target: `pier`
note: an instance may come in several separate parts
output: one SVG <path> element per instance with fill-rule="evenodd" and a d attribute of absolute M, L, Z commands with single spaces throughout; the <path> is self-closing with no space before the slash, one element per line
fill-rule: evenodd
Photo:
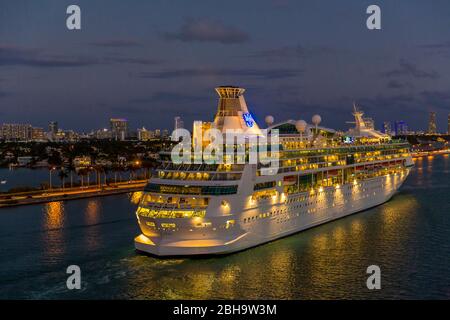
<path fill-rule="evenodd" d="M 37 204 L 57 201 L 61 201 L 79 199 L 83 198 L 104 196 L 120 194 L 132 192 L 142 191 L 147 183 L 147 180 L 135 180 L 137 181 L 132 181 L 108 184 L 109 185 L 95 185 L 83 187 L 67 188 L 60 188 L 14 193 L 6 193 L 0 194 L 0 208 L 23 205 Z"/>

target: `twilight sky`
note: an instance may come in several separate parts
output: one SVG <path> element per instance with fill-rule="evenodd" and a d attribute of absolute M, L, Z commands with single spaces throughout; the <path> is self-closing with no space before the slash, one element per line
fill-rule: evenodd
<path fill-rule="evenodd" d="M 381 1 L 349 0 L 341 1 L 248 0 L 244 1 L 182 0 L 123 1 L 115 0 L 51 0 L 0 0 L 0 122 L 25 122 L 46 128 L 49 121 L 56 120 L 63 129 L 87 130 L 108 126 L 109 117 L 124 117 L 130 120 L 130 127 L 173 128 L 173 116 L 180 115 L 189 127 L 193 120 L 211 120 L 216 110 L 217 98 L 213 88 L 219 85 L 237 85 L 246 88 L 247 105 L 260 123 L 266 114 L 273 114 L 276 122 L 288 119 L 310 119 L 314 113 L 322 114 L 322 125 L 343 129 L 349 126 L 344 122 L 351 120 L 351 107 L 354 99 L 375 122 L 378 129 L 385 120 L 405 120 L 414 130 L 425 129 L 429 111 L 437 111 L 438 131 L 446 131 L 447 115 L 450 110 L 450 2 L 446 0 L 409 0 Z M 69 31 L 66 27 L 66 7 L 71 4 L 80 5 L 82 13 L 82 31 Z M 372 4 L 380 5 L 382 12 L 382 30 L 369 31 L 366 27 L 366 8 Z"/>

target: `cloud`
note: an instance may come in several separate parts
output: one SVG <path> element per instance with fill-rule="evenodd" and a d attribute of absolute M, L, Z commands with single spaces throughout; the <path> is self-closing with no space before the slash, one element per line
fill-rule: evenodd
<path fill-rule="evenodd" d="M 71 56 L 49 53 L 40 49 L 32 48 L 26 48 L 13 45 L 0 45 L 0 66 L 23 66 L 43 68 L 77 67 L 83 67 L 95 65 L 122 64 L 128 64 L 151 65 L 161 63 L 161 60 L 144 58 L 126 57 L 103 57 L 99 58 L 82 56 Z"/>
<path fill-rule="evenodd" d="M 191 95 L 180 93 L 164 91 L 160 91 L 146 97 L 136 98 L 129 100 L 130 103 L 143 104 L 155 103 L 164 102 L 173 102 L 175 101 L 183 103 L 197 102 L 205 99 L 205 96 L 195 95 Z"/>
<path fill-rule="evenodd" d="M 155 72 L 144 72 L 140 73 L 139 77 L 144 78 L 162 79 L 181 78 L 206 77 L 249 77 L 265 79 L 272 79 L 293 78 L 303 73 L 303 70 L 299 69 L 268 69 L 264 70 L 258 69 L 235 69 L 213 68 L 202 68 L 200 69 L 187 69 L 171 70 Z"/>
<path fill-rule="evenodd" d="M 369 98 L 365 98 L 357 100 L 357 104 L 361 104 L 366 105 L 370 108 L 372 107 L 376 109 L 378 109 L 378 107 L 386 107 L 392 105 L 400 105 L 407 104 L 411 102 L 415 101 L 414 97 L 410 95 L 399 94 L 397 95 L 388 96 L 384 95 L 376 95 L 375 97 Z"/>
<path fill-rule="evenodd" d="M 147 112 L 149 111 L 148 108 L 143 107 L 131 106 L 114 106 L 109 108 L 112 112 L 120 114 L 128 114 L 126 115 L 133 114 L 137 114 Z"/>
<path fill-rule="evenodd" d="M 450 108 L 448 107 L 450 102 L 450 92 L 440 91 L 431 91 L 425 90 L 421 92 L 420 91 L 420 95 L 424 100 L 427 103 L 435 104 L 444 106 L 448 111 Z"/>
<path fill-rule="evenodd" d="M 47 54 L 38 49 L 25 48 L 12 45 L 0 45 L 0 66 L 11 66 L 18 65 L 34 67 L 43 67 L 47 68 L 60 67 L 76 67 L 93 65 L 99 63 L 97 60 L 85 57 L 73 57 L 51 54 Z"/>
<path fill-rule="evenodd" d="M 387 87 L 390 89 L 407 89 L 405 88 L 411 89 L 414 87 L 411 83 L 407 82 L 403 82 L 393 79 L 387 83 Z"/>
<path fill-rule="evenodd" d="M 107 64 L 112 63 L 123 63 L 130 64 L 149 65 L 153 65 L 162 63 L 164 61 L 157 59 L 138 58 L 120 57 L 107 57 L 102 59 L 103 62 Z"/>
<path fill-rule="evenodd" d="M 269 49 L 258 51 L 252 54 L 248 55 L 248 57 L 255 58 L 261 58 L 269 60 L 274 60 L 279 59 L 283 60 L 299 58 L 309 58 L 318 55 L 330 53 L 333 51 L 329 48 L 323 47 L 310 48 L 306 48 L 300 45 L 294 46 L 284 46 L 279 48 Z"/>
<path fill-rule="evenodd" d="M 212 20 L 205 18 L 200 18 L 198 19 L 189 19 L 183 24 L 178 32 L 171 33 L 169 32 L 164 34 L 164 37 L 169 40 L 178 40 L 184 42 L 215 42 L 223 44 L 234 44 L 248 42 L 250 39 L 249 35 L 243 31 L 231 26 L 226 26 L 221 22 Z"/>
<path fill-rule="evenodd" d="M 446 42 L 435 43 L 419 45 L 417 47 L 424 50 L 424 51 L 427 56 L 431 55 L 440 56 L 444 58 L 448 58 L 450 55 L 450 41 L 446 41 Z"/>
<path fill-rule="evenodd" d="M 289 0 L 272 0 L 271 2 L 274 7 L 287 7 L 291 4 Z"/>
<path fill-rule="evenodd" d="M 136 47 L 142 46 L 141 45 L 141 43 L 135 40 L 129 39 L 107 39 L 105 40 L 100 40 L 89 43 L 90 45 L 100 47 L 123 48 Z"/>
<path fill-rule="evenodd" d="M 165 91 L 160 91 L 148 96 L 130 99 L 129 103 L 131 107 L 122 108 L 127 109 L 128 113 L 139 113 L 151 111 L 154 112 L 162 112 L 166 114 L 174 114 L 172 115 L 180 114 L 194 116 L 199 116 L 209 109 L 210 101 L 208 96 L 202 95 L 196 95 L 173 92 Z M 167 105 L 171 105 L 170 109 L 167 109 Z"/>
<path fill-rule="evenodd" d="M 412 118 L 412 113 L 422 115 L 420 116 L 425 116 L 427 107 L 432 106 L 434 108 L 449 111 L 450 97 L 450 92 L 442 91 L 429 91 L 425 90 L 417 94 L 412 95 L 408 94 L 384 95 L 376 95 L 375 97 L 358 99 L 357 102 L 363 106 L 363 110 L 383 115 L 385 117 L 390 113 Z"/>
<path fill-rule="evenodd" d="M 429 49 L 450 49 L 450 41 L 445 42 L 429 44 L 419 45 L 420 48 Z"/>
<path fill-rule="evenodd" d="M 388 77 L 399 77 L 406 76 L 412 78 L 432 79 L 436 79 L 441 76 L 435 71 L 429 72 L 421 70 L 415 65 L 407 61 L 402 59 L 399 63 L 399 67 L 386 72 L 381 75 Z"/>
<path fill-rule="evenodd" d="M 10 93 L 3 91 L 0 90 L 0 99 L 3 98 L 10 96 Z"/>

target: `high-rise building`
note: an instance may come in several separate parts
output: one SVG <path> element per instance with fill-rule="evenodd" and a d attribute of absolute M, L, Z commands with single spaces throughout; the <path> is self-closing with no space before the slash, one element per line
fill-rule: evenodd
<path fill-rule="evenodd" d="M 450 114 L 448 114 L 448 125 L 447 134 L 450 134 Z"/>
<path fill-rule="evenodd" d="M 49 124 L 49 132 L 52 134 L 56 135 L 58 131 L 58 122 L 54 121 L 51 121 Z"/>
<path fill-rule="evenodd" d="M 151 139 L 153 134 L 152 132 L 148 130 L 144 127 L 140 129 L 137 129 L 137 136 L 139 141 L 147 141 Z"/>
<path fill-rule="evenodd" d="M 435 134 L 437 133 L 436 118 L 436 112 L 430 112 L 429 114 L 428 131 L 429 134 Z"/>
<path fill-rule="evenodd" d="M 406 122 L 402 120 L 400 120 L 394 122 L 394 129 L 395 135 L 406 135 L 408 132 L 408 126 Z"/>
<path fill-rule="evenodd" d="M 37 127 L 33 127 L 31 130 L 31 139 L 34 141 L 42 141 L 46 140 L 46 136 L 43 128 Z"/>
<path fill-rule="evenodd" d="M 392 135 L 391 122 L 389 121 L 385 121 L 383 124 L 383 131 L 385 134 Z"/>
<path fill-rule="evenodd" d="M 155 136 L 159 138 L 160 136 L 161 138 L 161 130 L 159 129 L 155 129 Z"/>
<path fill-rule="evenodd" d="M 174 130 L 179 129 L 185 128 L 184 127 L 184 123 L 182 119 L 180 119 L 182 118 L 178 116 L 174 118 Z"/>
<path fill-rule="evenodd" d="M 9 141 L 26 141 L 31 139 L 32 133 L 32 128 L 31 124 L 19 124 L 15 123 L 17 124 L 3 124 L 0 131 L 0 136 L 1 134 L 2 139 Z"/>
<path fill-rule="evenodd" d="M 111 118 L 110 121 L 112 139 L 117 140 L 121 140 L 121 141 L 125 140 L 128 136 L 128 122 L 126 119 L 116 118 Z"/>

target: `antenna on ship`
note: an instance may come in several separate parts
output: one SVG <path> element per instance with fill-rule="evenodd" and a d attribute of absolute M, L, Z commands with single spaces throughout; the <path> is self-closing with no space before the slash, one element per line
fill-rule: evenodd
<path fill-rule="evenodd" d="M 346 121 L 346 123 L 351 124 L 356 124 L 358 120 L 359 115 L 361 115 L 362 118 L 363 112 L 358 110 L 358 107 L 355 101 L 353 101 L 353 111 L 352 115 L 355 117 L 355 121 Z"/>

